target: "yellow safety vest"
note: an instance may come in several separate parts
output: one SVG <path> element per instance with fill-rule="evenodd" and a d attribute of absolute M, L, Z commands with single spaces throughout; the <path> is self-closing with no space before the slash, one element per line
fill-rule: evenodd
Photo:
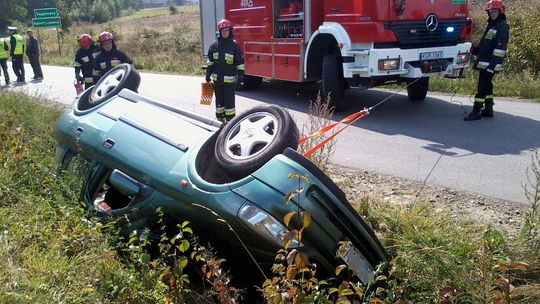
<path fill-rule="evenodd" d="M 6 43 L 4 39 L 0 39 L 0 60 L 9 58 L 8 57 L 8 53 L 5 49 L 5 45 Z"/>
<path fill-rule="evenodd" d="M 13 36 L 16 40 L 16 44 L 15 48 L 13 52 L 14 55 L 21 55 L 23 54 L 24 40 L 22 36 L 18 34 L 14 34 Z"/>

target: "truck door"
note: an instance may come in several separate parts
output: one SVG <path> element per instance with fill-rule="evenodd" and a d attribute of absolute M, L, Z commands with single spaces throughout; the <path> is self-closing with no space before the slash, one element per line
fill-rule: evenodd
<path fill-rule="evenodd" d="M 201 36 L 202 48 L 201 52 L 203 57 L 206 57 L 208 50 L 210 46 L 216 39 L 216 25 L 218 21 L 224 18 L 225 14 L 224 15 L 225 10 L 224 1 L 222 0 L 200 0 L 199 3 Z"/>

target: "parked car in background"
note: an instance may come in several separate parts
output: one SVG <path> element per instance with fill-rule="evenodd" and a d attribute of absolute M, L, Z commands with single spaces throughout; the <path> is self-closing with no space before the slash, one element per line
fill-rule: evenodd
<path fill-rule="evenodd" d="M 289 248 L 301 248 L 316 265 L 319 273 L 332 274 L 338 265 L 345 263 L 358 274 L 358 278 L 365 283 L 373 280 L 373 271 L 377 265 L 387 259 L 387 254 L 367 222 L 351 207 L 344 194 L 322 171 L 296 151 L 299 133 L 294 121 L 286 110 L 277 106 L 259 106 L 248 110 L 224 125 L 219 122 L 141 95 L 136 92 L 141 79 L 131 65 L 122 64 L 108 72 L 96 85 L 77 97 L 70 108 L 61 116 L 56 125 L 56 135 L 58 142 L 56 158 L 60 169 L 66 168 L 74 155 L 78 154 L 91 161 L 81 196 L 87 206 L 103 217 L 127 217 L 126 229 L 154 228 L 158 218 L 157 208 L 161 209 L 166 223 L 177 224 L 187 220 L 197 236 L 214 247 L 219 255 L 230 262 L 229 267 L 234 270 L 236 263 L 241 263 L 240 270 L 256 282 L 256 273 L 247 270 L 252 262 L 247 251 L 252 255 L 262 269 L 269 272 L 277 252 L 282 246 L 289 230 L 282 217 L 290 211 L 307 211 L 313 220 L 300 240 L 293 240 Z M 287 193 L 299 187 L 299 180 L 287 178 L 293 172 L 308 178 L 309 182 L 301 180 L 302 193 L 287 204 L 283 200 Z M 343 258 L 335 257 L 339 241 L 351 241 Z M 233 231 L 208 210 L 212 210 L 230 225 Z"/>

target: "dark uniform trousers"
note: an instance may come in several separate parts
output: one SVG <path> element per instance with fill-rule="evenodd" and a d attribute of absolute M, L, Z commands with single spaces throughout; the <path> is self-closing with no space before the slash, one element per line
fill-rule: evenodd
<path fill-rule="evenodd" d="M 17 80 L 24 80 L 25 78 L 25 73 L 23 61 L 23 54 L 19 55 L 13 55 L 12 58 L 12 68 L 14 72 L 17 77 Z"/>
<path fill-rule="evenodd" d="M 493 81 L 494 74 L 485 70 L 480 70 L 479 73 L 477 92 L 475 96 L 475 102 L 481 102 L 479 103 L 489 102 L 493 102 L 493 84 L 492 79 Z"/>
<path fill-rule="evenodd" d="M 8 72 L 7 59 L 0 59 L 0 66 L 3 71 L 6 84 L 10 82 L 9 74 Z"/>
<path fill-rule="evenodd" d="M 229 114 L 229 111 L 235 109 L 235 84 L 219 84 L 215 83 L 216 107 L 216 116 L 218 119 L 227 118 L 229 121 L 234 115 L 233 113 Z"/>

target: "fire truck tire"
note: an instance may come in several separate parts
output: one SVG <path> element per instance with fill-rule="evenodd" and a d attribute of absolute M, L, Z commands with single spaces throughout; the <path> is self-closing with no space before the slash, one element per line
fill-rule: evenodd
<path fill-rule="evenodd" d="M 251 90 L 259 88 L 262 83 L 262 77 L 248 75 L 244 75 L 244 82 L 243 84 L 237 83 L 236 86 L 236 90 L 242 91 L 247 90 Z"/>
<path fill-rule="evenodd" d="M 80 111 L 89 110 L 99 105 L 105 101 L 118 94 L 122 89 L 127 88 L 136 92 L 140 84 L 141 77 L 136 69 L 130 64 L 124 63 L 113 68 L 100 78 L 100 80 L 90 89 L 86 91 L 80 97 L 76 108 Z"/>
<path fill-rule="evenodd" d="M 429 86 L 429 77 L 423 77 L 419 79 L 412 79 L 407 81 L 407 90 L 408 96 L 411 101 L 420 101 L 424 100 L 427 94 Z"/>
<path fill-rule="evenodd" d="M 343 76 L 339 74 L 340 68 L 338 61 L 338 52 L 333 52 L 335 53 L 328 54 L 324 56 L 322 66 L 322 93 L 324 98 L 327 99 L 328 98 L 330 102 L 330 106 L 334 107 L 336 111 L 342 110 L 345 106 L 342 98 L 344 90 L 343 80 Z"/>
<path fill-rule="evenodd" d="M 290 147 L 294 149 L 298 148 L 299 131 L 294 121 L 289 113 L 285 109 L 272 105 L 270 106 L 257 106 L 235 117 L 229 122 L 225 126 L 220 132 L 216 140 L 214 151 L 215 159 L 219 166 L 231 173 L 237 175 L 246 175 L 251 173 L 258 169 L 268 162 L 273 157 L 283 152 L 286 148 Z"/>
<path fill-rule="evenodd" d="M 248 89 L 257 89 L 261 86 L 263 79 L 262 77 L 254 76 L 247 76 L 245 77 L 249 77 L 248 85 Z"/>

